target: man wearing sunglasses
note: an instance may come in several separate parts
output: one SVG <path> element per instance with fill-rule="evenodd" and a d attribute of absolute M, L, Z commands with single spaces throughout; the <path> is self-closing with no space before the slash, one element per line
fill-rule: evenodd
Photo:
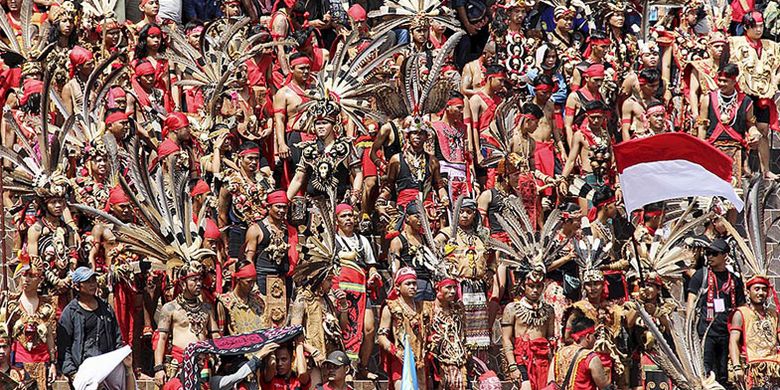
<path fill-rule="evenodd" d="M 727 372 L 729 333 L 727 322 L 733 311 L 745 303 L 744 288 L 742 280 L 727 268 L 727 257 L 731 247 L 723 238 L 716 238 L 710 243 L 705 252 L 707 262 L 706 266 L 696 271 L 691 280 L 688 287 L 687 309 L 689 314 L 694 309 L 700 314 L 697 329 L 700 336 L 706 335 L 704 342 L 704 367 L 707 372 L 714 372 L 719 383 L 727 383 Z"/>

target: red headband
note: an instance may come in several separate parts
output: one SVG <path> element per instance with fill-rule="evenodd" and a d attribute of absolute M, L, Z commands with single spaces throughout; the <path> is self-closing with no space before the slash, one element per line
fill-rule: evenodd
<path fill-rule="evenodd" d="M 347 12 L 350 17 L 356 22 L 361 21 L 365 21 L 367 18 L 367 14 L 364 8 L 358 4 L 354 4 L 349 8 Z"/>
<path fill-rule="evenodd" d="M 651 211 L 645 211 L 643 212 L 643 216 L 652 217 L 654 217 L 662 215 L 663 211 L 661 210 L 653 210 Z"/>
<path fill-rule="evenodd" d="M 593 64 L 589 66 L 585 72 L 585 76 L 590 77 L 604 77 L 605 73 L 605 68 L 603 64 Z"/>
<path fill-rule="evenodd" d="M 661 113 L 665 114 L 666 112 L 665 107 L 662 105 L 659 105 L 648 108 L 646 112 L 646 116 L 654 115 L 660 113 Z"/>
<path fill-rule="evenodd" d="M 243 150 L 240 153 L 239 151 L 239 156 L 243 156 L 241 157 L 251 154 L 258 154 L 261 152 L 260 151 L 259 147 L 253 147 L 255 148 L 251 148 Z"/>
<path fill-rule="evenodd" d="M 609 45 L 611 44 L 611 40 L 608 38 L 597 38 L 599 39 L 594 39 L 590 40 L 590 44 L 593 45 Z"/>
<path fill-rule="evenodd" d="M 235 271 L 233 274 L 234 279 L 253 278 L 257 278 L 257 273 L 254 265 L 250 263 Z"/>
<path fill-rule="evenodd" d="M 538 84 L 540 85 L 536 85 L 534 88 L 535 91 L 540 92 L 553 91 L 555 87 L 555 85 L 543 84 Z"/>
<path fill-rule="evenodd" d="M 190 192 L 190 196 L 193 197 L 210 192 L 210 188 L 208 184 L 203 180 L 199 179 L 196 183 L 195 185 Z"/>
<path fill-rule="evenodd" d="M 268 204 L 288 204 L 289 200 L 285 191 L 281 190 L 277 190 L 269 194 L 268 195 L 266 200 Z"/>
<path fill-rule="evenodd" d="M 70 64 L 69 75 L 72 79 L 75 74 L 75 68 L 80 65 L 84 64 L 89 61 L 93 58 L 93 53 L 86 49 L 80 46 L 74 46 L 69 55 Z"/>
<path fill-rule="evenodd" d="M 302 56 L 297 58 L 290 61 L 290 65 L 291 67 L 304 64 L 307 65 L 311 65 L 311 61 L 308 57 L 304 56 Z"/>
<path fill-rule="evenodd" d="M 726 72 L 722 71 L 720 72 L 718 72 L 718 78 L 725 78 L 731 80 L 736 80 L 737 76 L 729 76 Z"/>
<path fill-rule="evenodd" d="M 574 333 L 573 332 L 570 336 L 577 342 L 591 334 L 595 333 L 595 327 L 591 326 L 591 327 L 585 329 L 581 331 Z"/>
<path fill-rule="evenodd" d="M 149 36 L 157 36 L 161 35 L 162 32 L 160 28 L 156 26 L 153 26 L 148 29 L 147 34 Z"/>
<path fill-rule="evenodd" d="M 497 72 L 485 74 L 488 77 L 497 77 L 506 78 L 506 73 L 503 71 L 495 71 Z"/>
<path fill-rule="evenodd" d="M 416 280 L 417 278 L 416 272 L 412 268 L 408 267 L 403 267 L 397 271 L 394 281 L 394 286 L 399 286 L 406 281 L 411 280 Z"/>
<path fill-rule="evenodd" d="M 109 211 L 111 206 L 122 204 L 131 203 L 129 198 L 123 189 L 120 185 L 116 185 L 116 186 L 110 189 L 109 194 L 108 200 L 106 206 L 105 211 Z"/>
<path fill-rule="evenodd" d="M 341 214 L 342 212 L 347 211 L 354 211 L 354 209 L 351 205 L 344 203 L 343 203 L 336 206 L 335 213 L 337 216 Z"/>
<path fill-rule="evenodd" d="M 761 276 L 754 276 L 745 284 L 746 288 L 750 288 L 752 285 L 759 284 L 763 284 L 767 286 L 768 287 L 771 285 L 769 280 L 765 277 Z"/>
<path fill-rule="evenodd" d="M 186 115 L 182 113 L 178 112 L 173 112 L 168 115 L 164 121 L 162 131 L 162 137 L 167 137 L 170 132 L 189 126 L 189 121 Z"/>
<path fill-rule="evenodd" d="M 458 284 L 457 280 L 450 278 L 446 278 L 436 283 L 436 290 L 441 289 L 448 286 L 457 286 Z"/>
<path fill-rule="evenodd" d="M 155 73 L 155 69 L 153 65 L 147 61 L 143 61 L 136 65 L 134 69 L 135 71 L 135 77 L 139 77 Z"/>
<path fill-rule="evenodd" d="M 107 126 L 112 124 L 116 122 L 127 120 L 128 118 L 127 114 L 123 112 L 114 112 L 112 113 L 106 117 L 105 122 Z"/>
<path fill-rule="evenodd" d="M 201 32 L 205 29 L 204 28 L 203 26 L 197 26 L 191 29 L 191 30 L 187 32 L 187 35 L 195 34 L 196 33 Z"/>
<path fill-rule="evenodd" d="M 750 13 L 756 23 L 763 23 L 764 21 L 763 15 L 759 12 L 758 11 L 754 11 Z"/>
<path fill-rule="evenodd" d="M 646 77 L 640 76 L 638 76 L 638 81 L 640 85 L 645 85 L 649 83 L 649 81 Z"/>
<path fill-rule="evenodd" d="M 448 99 L 447 106 L 465 105 L 464 104 L 464 100 L 461 98 L 456 97 L 449 100 Z"/>

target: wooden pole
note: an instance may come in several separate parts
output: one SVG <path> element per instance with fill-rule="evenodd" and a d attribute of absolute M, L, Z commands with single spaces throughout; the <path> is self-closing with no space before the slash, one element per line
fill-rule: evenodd
<path fill-rule="evenodd" d="M 8 292 L 8 281 L 7 262 L 8 258 L 7 254 L 6 235 L 6 219 L 5 206 L 3 209 L 0 213 L 0 256 L 2 256 L 2 260 L 0 260 L 0 266 L 2 266 L 2 276 L 3 280 L 2 285 L 2 292 Z M 4 203 L 5 198 L 4 197 L 4 167 L 0 165 L 0 202 Z"/>

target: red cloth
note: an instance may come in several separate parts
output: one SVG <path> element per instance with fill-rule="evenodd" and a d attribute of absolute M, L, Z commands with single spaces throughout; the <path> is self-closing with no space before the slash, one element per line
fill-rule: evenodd
<path fill-rule="evenodd" d="M 337 216 L 343 212 L 346 211 L 354 211 L 354 209 L 351 205 L 344 203 L 343 203 L 336 206 L 335 213 Z"/>
<path fill-rule="evenodd" d="M 205 194 L 210 192 L 210 188 L 208 184 L 203 180 L 199 179 L 196 183 L 195 185 L 190 192 L 190 196 L 194 197 L 198 195 Z"/>
<path fill-rule="evenodd" d="M 749 7 L 746 9 L 742 8 L 741 3 L 740 5 L 740 0 L 731 0 L 732 16 L 731 21 L 734 22 L 741 23 L 742 19 L 746 13 L 754 9 L 755 9 L 755 0 L 744 0 L 745 4 Z"/>
<path fill-rule="evenodd" d="M 574 390 L 597 390 L 598 388 L 595 383 L 590 373 L 589 366 L 591 360 L 596 357 L 596 354 L 590 353 L 588 356 L 581 360 L 576 369 L 575 373 L 573 374 L 574 378 Z M 610 362 L 610 368 L 611 366 L 611 360 Z"/>
<path fill-rule="evenodd" d="M 285 191 L 283 190 L 277 190 L 267 195 L 267 202 L 269 205 L 278 204 L 288 204 L 289 202 Z"/>
<path fill-rule="evenodd" d="M 178 377 L 175 377 L 166 382 L 162 388 L 162 390 L 182 390 L 183 386 L 181 382 Z"/>
<path fill-rule="evenodd" d="M 135 327 L 136 315 L 141 310 L 136 310 L 135 303 L 135 297 L 137 292 L 131 285 L 124 281 L 117 283 L 114 287 L 114 296 L 116 308 L 115 312 L 122 337 L 124 343 L 128 345 L 134 345 L 134 339 L 136 335 L 134 331 Z"/>
<path fill-rule="evenodd" d="M 350 17 L 351 17 L 353 21 L 364 21 L 367 19 L 367 15 L 366 11 L 362 6 L 358 4 L 354 4 L 349 8 L 347 12 Z"/>
<path fill-rule="evenodd" d="M 118 184 L 109 190 L 109 197 L 106 203 L 105 210 L 106 212 L 110 211 L 111 207 L 112 206 L 120 204 L 129 203 L 130 199 L 125 192 L 121 186 Z"/>
<path fill-rule="evenodd" d="M 520 338 L 515 338 L 514 343 L 514 354 L 517 365 L 525 365 L 528 371 L 529 380 L 531 383 L 531 388 L 534 390 L 542 389 L 547 383 L 547 378 L 549 367 L 551 347 L 547 339 L 542 337 L 531 340 Z"/>
<path fill-rule="evenodd" d="M 128 118 L 127 114 L 123 112 L 114 112 L 112 113 L 106 117 L 105 121 L 104 121 L 106 125 L 109 125 L 120 121 L 127 120 Z"/>
<path fill-rule="evenodd" d="M 495 115 L 495 111 L 502 100 L 500 97 L 496 96 L 492 98 L 489 97 L 481 91 L 476 94 L 486 103 L 487 107 L 484 111 L 479 118 L 472 118 L 472 121 L 475 121 L 477 125 L 477 130 L 481 131 L 489 127 Z"/>
<path fill-rule="evenodd" d="M 174 141 L 169 139 L 165 139 L 157 148 L 157 160 L 162 159 L 175 153 L 180 151 L 179 147 Z"/>
<path fill-rule="evenodd" d="M 274 377 L 270 383 L 262 383 L 260 387 L 263 390 L 306 390 L 310 389 L 310 383 L 305 384 L 301 384 L 300 380 L 296 376 L 292 376 L 291 378 Z"/>
<path fill-rule="evenodd" d="M 189 126 L 189 121 L 186 115 L 182 113 L 178 112 L 173 112 L 168 115 L 164 121 L 162 129 L 162 136 L 163 138 L 167 137 L 170 132 Z"/>
<path fill-rule="evenodd" d="M 363 337 L 364 321 L 367 298 L 366 290 L 358 291 L 348 285 L 341 287 L 338 283 L 348 283 L 354 285 L 366 286 L 366 274 L 361 270 L 348 266 L 342 266 L 338 278 L 337 283 L 333 283 L 333 289 L 337 289 L 341 288 L 347 296 L 347 302 L 349 302 L 349 308 L 347 312 L 349 320 L 347 326 L 341 329 L 345 350 L 356 354 L 359 353 Z"/>
<path fill-rule="evenodd" d="M 186 103 L 187 107 L 186 108 L 188 113 L 194 114 L 204 107 L 205 100 L 202 89 L 193 87 L 184 90 Z"/>
<path fill-rule="evenodd" d="M 70 78 L 73 78 L 75 74 L 75 68 L 80 65 L 84 64 L 91 60 L 92 60 L 93 56 L 92 52 L 78 45 L 74 46 L 69 55 L 70 64 L 69 73 Z"/>
<path fill-rule="evenodd" d="M 297 246 L 298 242 L 298 232 L 296 228 L 290 224 L 287 224 L 288 238 L 288 257 L 289 267 L 288 276 L 292 276 L 299 259 L 299 254 Z"/>
<path fill-rule="evenodd" d="M 37 93 L 41 93 L 43 85 L 42 81 L 30 78 L 24 80 L 23 87 L 23 95 L 20 101 L 20 105 L 24 105 L 29 99 L 32 95 Z"/>
<path fill-rule="evenodd" d="M 538 170 L 548 176 L 554 176 L 555 160 L 556 157 L 555 152 L 555 143 L 552 139 L 548 141 L 536 141 L 534 156 L 535 165 Z M 542 195 L 549 196 L 553 194 L 553 188 L 548 188 L 543 191 Z M 538 184 L 542 185 L 545 183 L 540 183 Z"/>
<path fill-rule="evenodd" d="M 419 194 L 419 190 L 413 188 L 411 189 L 404 189 L 400 191 L 397 198 L 397 202 L 396 202 L 398 206 L 405 207 L 409 203 L 415 200 Z"/>
<path fill-rule="evenodd" d="M 31 350 L 29 351 L 18 341 L 13 341 L 12 350 L 14 358 L 14 363 L 34 363 L 49 362 L 50 358 L 47 343 L 42 342 Z"/>
<path fill-rule="evenodd" d="M 219 228 L 213 219 L 207 217 L 204 237 L 207 239 L 221 239 L 221 233 Z"/>

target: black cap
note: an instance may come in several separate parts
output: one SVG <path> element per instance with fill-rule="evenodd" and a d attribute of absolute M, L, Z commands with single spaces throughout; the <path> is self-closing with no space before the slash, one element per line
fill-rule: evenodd
<path fill-rule="evenodd" d="M 717 238 L 713 240 L 709 243 L 708 249 L 709 251 L 721 253 L 726 253 L 730 251 L 730 246 L 727 242 L 727 241 L 721 238 Z"/>
<path fill-rule="evenodd" d="M 330 353 L 325 361 L 326 363 L 330 363 L 337 366 L 344 366 L 350 364 L 350 360 L 348 356 L 342 351 L 335 351 Z"/>

